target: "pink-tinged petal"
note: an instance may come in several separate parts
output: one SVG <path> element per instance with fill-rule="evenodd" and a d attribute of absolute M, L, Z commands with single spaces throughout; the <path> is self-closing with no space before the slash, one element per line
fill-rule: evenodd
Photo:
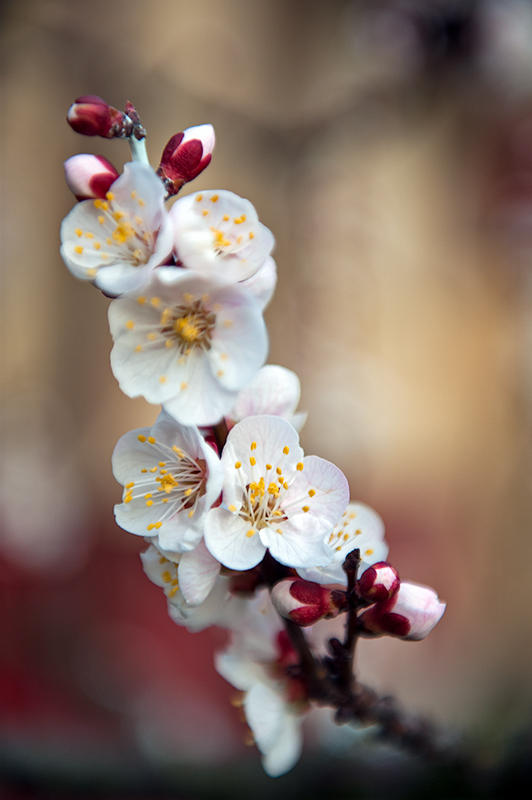
<path fill-rule="evenodd" d="M 391 599 L 385 602 L 375 604 L 362 614 L 360 618 L 366 630 L 379 635 L 390 635 L 405 639 L 420 640 L 426 637 L 440 620 L 445 611 L 446 604 L 440 601 L 435 591 L 429 587 L 413 583 L 403 582 Z"/>
<path fill-rule="evenodd" d="M 251 535 L 251 529 L 249 524 L 239 516 L 222 508 L 214 508 L 207 514 L 205 525 L 205 543 L 212 556 L 225 566 L 231 569 L 242 570 L 250 569 L 258 564 L 264 556 L 266 550 L 255 530 Z"/>
<path fill-rule="evenodd" d="M 262 266 L 250 277 L 240 282 L 240 286 L 244 288 L 252 294 L 259 304 L 262 311 L 267 307 L 274 293 L 277 282 L 277 271 L 276 264 L 273 258 L 268 257 Z"/>
<path fill-rule="evenodd" d="M 64 164 L 66 183 L 78 200 L 104 198 L 112 183 L 119 177 L 119 173 L 109 161 L 102 156 L 90 154 L 78 154 L 66 160 Z"/>
<path fill-rule="evenodd" d="M 281 366 L 275 365 L 265 365 L 257 373 L 253 380 L 239 394 L 230 415 L 236 422 L 248 416 L 261 415 L 265 414 L 283 417 L 292 423 L 292 418 L 300 397 L 300 382 L 297 374 Z"/>
<path fill-rule="evenodd" d="M 178 393 L 174 396 L 164 400 L 164 408 L 173 417 L 184 424 L 193 424 L 205 426 L 215 424 L 226 414 L 234 398 L 234 393 L 224 389 L 213 374 L 208 360 L 204 358 L 196 358 L 190 357 L 187 366 L 187 370 L 183 372 L 180 381 L 172 380 L 170 384 L 178 387 Z M 166 374 L 172 378 L 172 370 L 168 370 Z"/>
<path fill-rule="evenodd" d="M 194 550 L 183 554 L 180 560 L 178 570 L 179 586 L 187 603 L 192 606 L 199 605 L 208 597 L 215 583 L 220 571 L 220 564 L 208 551 L 202 540 Z"/>

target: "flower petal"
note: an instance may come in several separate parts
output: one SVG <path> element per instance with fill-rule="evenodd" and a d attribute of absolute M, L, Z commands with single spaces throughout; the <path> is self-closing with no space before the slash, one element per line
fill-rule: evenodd
<path fill-rule="evenodd" d="M 250 525 L 238 516 L 222 508 L 214 508 L 208 513 L 205 524 L 205 543 L 212 556 L 230 569 L 243 570 L 250 569 L 258 564 L 264 556 L 266 549 L 256 532 L 249 536 Z"/>

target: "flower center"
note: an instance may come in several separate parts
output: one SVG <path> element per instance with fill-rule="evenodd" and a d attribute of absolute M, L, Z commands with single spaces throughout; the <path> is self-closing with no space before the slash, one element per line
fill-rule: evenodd
<path fill-rule="evenodd" d="M 165 309 L 162 320 L 163 324 L 162 333 L 177 342 L 178 348 L 183 352 L 187 353 L 192 348 L 199 348 L 205 350 L 209 350 L 211 346 L 211 339 L 216 320 L 216 315 L 205 308 L 201 300 L 197 300 L 192 303 L 175 307 L 171 309 Z"/>
<path fill-rule="evenodd" d="M 246 486 L 240 516 L 250 523 L 253 527 L 248 532 L 248 537 L 253 536 L 256 530 L 260 530 L 271 524 L 284 521 L 288 518 L 281 507 L 281 489 L 287 488 L 283 484 L 279 485 L 271 480 L 267 487 L 265 477 L 260 477 L 258 481 L 252 482 Z"/>

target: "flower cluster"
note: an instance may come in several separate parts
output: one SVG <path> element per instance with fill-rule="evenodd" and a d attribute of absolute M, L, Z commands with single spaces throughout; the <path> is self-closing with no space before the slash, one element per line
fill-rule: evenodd
<path fill-rule="evenodd" d="M 169 211 L 165 203 L 210 163 L 215 140 L 214 129 L 206 123 L 171 136 L 156 170 L 147 162 L 142 124 L 130 103 L 122 113 L 98 97 L 86 96 L 75 101 L 66 118 L 82 134 L 128 138 L 133 157 L 120 174 L 104 157 L 81 154 L 66 160 L 66 181 L 78 201 L 61 225 L 61 254 L 72 275 L 92 283 L 110 298 L 109 323 L 114 343 L 110 365 L 123 393 L 163 406 L 154 425 L 124 433 L 113 451 L 113 472 L 124 491 L 114 513 L 119 526 L 149 543 L 141 558 L 146 575 L 164 591 L 171 619 L 193 631 L 220 624 L 233 632 L 229 648 L 215 659 L 218 671 L 241 692 L 245 715 L 269 775 L 279 775 L 293 766 L 301 750 L 300 721 L 316 699 L 339 706 L 335 658 L 322 658 L 322 670 L 330 669 L 318 692 L 313 668 L 321 659 L 313 649 L 315 622 L 344 614 L 350 631 L 343 648 L 353 648 L 353 632 L 367 637 L 386 634 L 406 639 L 423 639 L 441 617 L 445 608 L 431 588 L 401 582 L 396 570 L 385 561 L 388 552 L 382 519 L 368 506 L 350 501 L 347 479 L 338 467 L 317 455 L 304 455 L 298 435 L 307 415 L 297 410 L 300 391 L 298 376 L 284 367 L 265 363 L 268 344 L 262 313 L 275 288 L 274 238 L 249 201 L 227 190 L 202 190 L 178 198 Z M 352 693 L 355 681 L 350 670 L 342 690 Z M 300 630 L 310 626 L 310 639 Z"/>

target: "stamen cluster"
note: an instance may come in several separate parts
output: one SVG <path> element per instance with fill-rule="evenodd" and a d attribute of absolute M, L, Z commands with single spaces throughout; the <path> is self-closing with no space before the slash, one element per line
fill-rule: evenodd
<path fill-rule="evenodd" d="M 272 235 L 249 201 L 221 188 L 180 196 L 169 211 L 164 203 L 210 164 L 215 140 L 213 126 L 204 123 L 173 135 L 164 149 L 156 170 L 147 161 L 144 129 L 131 103 L 122 113 L 96 96 L 83 96 L 69 109 L 68 122 L 81 134 L 128 139 L 133 157 L 120 174 L 104 157 L 79 154 L 65 162 L 67 183 L 79 201 L 61 224 L 61 254 L 72 275 L 92 283 L 110 298 L 109 321 L 112 337 L 111 368 L 125 394 L 163 406 L 154 425 L 124 433 L 113 451 L 113 473 L 124 490 L 114 513 L 119 526 L 149 542 L 141 560 L 148 578 L 163 590 L 171 619 L 193 631 L 220 624 L 233 632 L 229 647 L 215 659 L 218 671 L 240 691 L 245 715 L 270 776 L 292 768 L 301 751 L 300 721 L 315 701 L 339 711 L 357 707 L 352 653 L 357 636 L 389 635 L 407 639 L 424 638 L 441 617 L 445 607 L 430 588 L 401 582 L 396 570 L 385 561 L 388 552 L 382 519 L 368 506 L 351 501 L 347 479 L 338 467 L 317 455 L 305 456 L 298 435 L 307 415 L 297 411 L 300 389 L 298 375 L 278 365 L 264 365 L 268 343 L 262 312 L 272 296 L 276 280 Z M 343 615 L 346 623 L 345 641 L 326 635 L 326 656 L 313 623 Z"/>

